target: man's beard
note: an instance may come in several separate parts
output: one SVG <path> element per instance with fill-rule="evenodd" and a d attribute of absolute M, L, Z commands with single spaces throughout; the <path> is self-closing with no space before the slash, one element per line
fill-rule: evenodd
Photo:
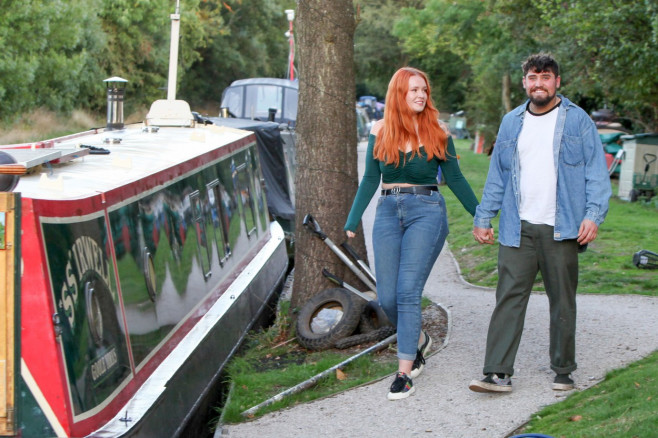
<path fill-rule="evenodd" d="M 533 97 L 532 92 L 533 92 L 538 89 L 534 89 L 528 96 L 532 104 L 538 107 L 543 107 L 550 103 L 555 97 L 555 94 L 550 95 L 547 90 L 543 89 L 541 89 L 547 93 L 545 97 L 541 98 L 535 97 Z"/>

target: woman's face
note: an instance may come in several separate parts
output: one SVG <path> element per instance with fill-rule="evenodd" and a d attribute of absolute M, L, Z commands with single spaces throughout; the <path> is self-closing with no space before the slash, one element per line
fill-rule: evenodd
<path fill-rule="evenodd" d="M 427 85 L 424 79 L 419 76 L 410 76 L 409 81 L 408 90 L 406 96 L 406 100 L 407 104 L 412 111 L 416 113 L 419 113 L 423 111 L 426 105 L 427 99 Z"/>

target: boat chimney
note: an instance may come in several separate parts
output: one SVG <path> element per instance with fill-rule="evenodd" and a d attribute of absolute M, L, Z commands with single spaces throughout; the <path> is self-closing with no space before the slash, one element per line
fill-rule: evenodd
<path fill-rule="evenodd" d="M 119 77 L 112 77 L 104 80 L 107 87 L 107 119 L 106 130 L 112 130 L 123 129 L 124 123 L 123 105 L 127 80 Z"/>

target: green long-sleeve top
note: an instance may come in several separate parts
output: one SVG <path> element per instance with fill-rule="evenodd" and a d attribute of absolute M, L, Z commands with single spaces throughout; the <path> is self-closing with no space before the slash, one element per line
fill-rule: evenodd
<path fill-rule="evenodd" d="M 419 154 L 406 153 L 400 152 L 400 164 L 396 167 L 395 163 L 387 164 L 374 158 L 373 152 L 376 138 L 375 134 L 370 134 L 366 155 L 365 170 L 346 223 L 344 227 L 345 231 L 355 231 L 367 206 L 380 185 L 380 179 L 384 183 L 407 183 L 417 185 L 436 185 L 439 165 L 448 186 L 469 213 L 474 216 L 478 201 L 472 189 L 460 170 L 454 145 L 452 139 L 449 135 L 445 161 L 435 156 L 432 160 L 427 161 L 427 156 L 422 145 Z"/>

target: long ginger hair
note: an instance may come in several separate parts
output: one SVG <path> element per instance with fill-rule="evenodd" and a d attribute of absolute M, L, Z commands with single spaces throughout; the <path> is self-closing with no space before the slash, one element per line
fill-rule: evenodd
<path fill-rule="evenodd" d="M 411 143 L 412 157 L 420 152 L 420 145 L 424 146 L 428 161 L 436 156 L 444 161 L 447 147 L 447 134 L 439 124 L 439 112 L 433 105 L 429 81 L 425 73 L 412 67 L 402 67 L 394 74 L 389 83 L 385 102 L 384 125 L 377 136 L 373 154 L 375 158 L 388 164 L 394 163 L 397 167 L 400 161 L 399 154 L 400 150 L 404 152 L 406 144 Z M 423 79 L 427 87 L 427 99 L 425 108 L 420 113 L 416 113 L 407 105 L 406 98 L 409 87 L 409 79 L 414 76 L 418 76 Z"/>

